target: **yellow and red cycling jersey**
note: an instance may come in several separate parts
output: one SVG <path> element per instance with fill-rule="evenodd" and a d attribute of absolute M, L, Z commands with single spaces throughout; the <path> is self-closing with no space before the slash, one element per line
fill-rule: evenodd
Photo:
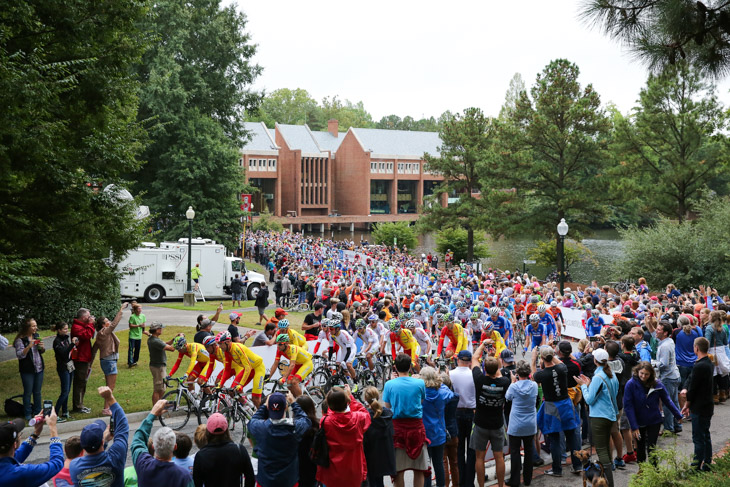
<path fill-rule="evenodd" d="M 290 344 L 306 348 L 306 340 L 304 336 L 297 332 L 291 329 L 288 329 L 287 332 L 290 340 Z M 278 330 L 274 338 L 278 337 L 282 333 L 281 330 Z"/>
<path fill-rule="evenodd" d="M 193 342 L 194 343 L 188 343 L 185 350 L 180 352 L 177 359 L 170 372 L 171 377 L 176 373 L 181 363 L 182 359 L 186 356 L 190 357 L 190 363 L 186 372 L 186 375 L 190 376 L 196 366 L 199 371 L 203 370 L 202 376 L 205 374 L 205 369 L 202 368 L 210 366 L 210 356 L 205 347 L 201 344 Z"/>
<path fill-rule="evenodd" d="M 497 330 L 493 330 L 490 334 L 482 333 L 482 340 L 486 339 L 490 339 L 494 342 L 494 346 L 496 350 L 495 357 L 499 357 L 502 351 L 507 348 L 503 338 L 501 334 Z"/>
<path fill-rule="evenodd" d="M 275 359 L 278 360 L 283 356 L 287 358 L 291 363 L 303 364 L 307 362 L 312 360 L 312 354 L 305 349 L 305 348 L 294 345 L 289 345 L 286 352 L 279 351 L 278 349 Z"/>
<path fill-rule="evenodd" d="M 401 328 L 398 332 L 391 332 L 391 343 L 393 360 L 396 356 L 395 349 L 396 342 L 400 344 L 404 351 L 412 352 L 418 348 L 418 343 L 409 330 Z"/>
<path fill-rule="evenodd" d="M 467 341 L 464 330 L 461 324 L 455 323 L 454 322 L 452 330 L 448 326 L 444 326 L 441 332 L 437 350 L 437 355 L 441 355 L 444 340 L 447 336 L 450 342 L 448 348 L 453 350 L 455 354 L 465 349 L 466 349 Z"/>

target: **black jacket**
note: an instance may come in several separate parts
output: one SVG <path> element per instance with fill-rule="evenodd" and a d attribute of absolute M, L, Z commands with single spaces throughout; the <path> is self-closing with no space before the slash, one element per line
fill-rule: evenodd
<path fill-rule="evenodd" d="M 55 355 L 57 371 L 67 371 L 67 364 L 70 360 L 70 354 L 74 346 L 71 342 L 70 336 L 68 335 L 63 336 L 57 335 L 53 342 L 53 347 Z"/>
<path fill-rule="evenodd" d="M 194 459 L 193 476 L 195 487 L 211 486 L 222 487 L 239 487 L 241 474 L 245 477 L 243 487 L 255 487 L 255 475 L 249 455 L 245 448 L 233 442 L 222 444 L 208 444 L 196 454 Z"/>
<path fill-rule="evenodd" d="M 363 447 L 366 459 L 368 475 L 375 477 L 381 477 L 387 475 L 396 476 L 395 453 L 393 440 L 394 432 L 394 428 L 392 422 L 392 411 L 384 407 L 382 413 L 378 418 L 374 418 L 372 409 L 368 409 L 371 417 L 371 425 L 366 431 L 363 437 Z"/>
<path fill-rule="evenodd" d="M 269 293 L 268 289 L 266 285 L 262 286 L 259 292 L 255 301 L 255 306 L 260 307 L 264 307 L 268 305 L 268 301 Z"/>
<path fill-rule="evenodd" d="M 714 414 L 713 393 L 713 382 L 714 366 L 707 356 L 696 361 L 688 380 L 686 400 L 690 402 L 690 411 L 695 414 L 706 417 L 710 417 Z"/>

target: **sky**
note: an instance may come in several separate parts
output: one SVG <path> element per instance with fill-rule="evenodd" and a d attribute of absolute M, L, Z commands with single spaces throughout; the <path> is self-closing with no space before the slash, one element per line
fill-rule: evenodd
<path fill-rule="evenodd" d="M 362 102 L 375 121 L 386 115 L 411 116 L 416 119 L 439 115 L 445 111 L 459 112 L 474 105 L 493 117 L 498 114 L 513 74 L 520 73 L 528 88 L 534 84 L 537 75 L 552 59 L 565 58 L 579 66 L 581 85 L 592 83 L 604 103 L 613 102 L 623 114 L 631 111 L 646 80 L 647 70 L 624 48 L 578 18 L 582 0 L 482 0 L 424 1 L 400 0 L 356 2 L 324 0 L 294 1 L 290 0 L 268 1 L 229 0 L 248 16 L 247 29 L 258 48 L 254 61 L 264 69 L 253 88 L 270 92 L 280 88 L 305 88 L 318 102 L 326 96 Z M 730 101 L 730 82 L 723 80 L 718 85 L 719 99 L 727 105 Z"/>

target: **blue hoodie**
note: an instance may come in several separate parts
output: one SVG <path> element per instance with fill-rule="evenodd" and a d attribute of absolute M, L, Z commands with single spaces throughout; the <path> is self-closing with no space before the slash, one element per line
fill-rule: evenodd
<path fill-rule="evenodd" d="M 442 384 L 439 388 L 426 388 L 426 395 L 423 404 L 423 421 L 427 436 L 431 446 L 438 446 L 444 444 L 446 440 L 445 408 L 447 403 L 453 398 L 454 394 L 449 388 Z"/>
<path fill-rule="evenodd" d="M 0 477 L 2 485 L 17 487 L 36 487 L 51 479 L 54 476 L 63 468 L 64 460 L 63 448 L 59 438 L 51 438 L 50 449 L 50 461 L 39 464 L 25 464 L 23 463 L 32 452 L 35 442 L 30 438 L 23 442 L 16 451 L 14 457 L 5 457 L 0 460 Z"/>
<path fill-rule="evenodd" d="M 653 388 L 649 388 L 647 393 L 639 378 L 632 377 L 625 386 L 623 402 L 624 406 L 624 412 L 629 421 L 632 430 L 636 430 L 642 427 L 663 423 L 663 418 L 661 412 L 662 410 L 659 405 L 659 400 L 671 410 L 673 415 L 678 419 L 681 419 L 681 414 L 677 407 L 669 397 L 667 392 L 662 383 L 657 380 Z"/>

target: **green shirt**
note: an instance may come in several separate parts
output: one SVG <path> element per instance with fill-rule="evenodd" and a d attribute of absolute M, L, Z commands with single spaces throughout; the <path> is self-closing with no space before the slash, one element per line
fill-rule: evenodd
<path fill-rule="evenodd" d="M 137 315 L 133 313 L 130 317 L 129 322 L 130 325 L 140 325 L 146 323 L 146 318 L 144 314 Z M 138 327 L 130 327 L 129 338 L 132 339 L 141 340 L 142 336 L 142 328 Z"/>
<path fill-rule="evenodd" d="M 195 267 L 191 269 L 191 278 L 194 279 L 198 279 L 202 274 L 199 268 L 197 267 Z"/>
<path fill-rule="evenodd" d="M 150 357 L 149 365 L 159 367 L 166 366 L 166 361 L 165 342 L 158 337 L 152 336 L 148 340 L 148 345 Z"/>
<path fill-rule="evenodd" d="M 137 474 L 134 466 L 132 465 L 125 468 L 124 473 L 124 487 L 137 487 L 138 485 L 137 478 Z"/>

